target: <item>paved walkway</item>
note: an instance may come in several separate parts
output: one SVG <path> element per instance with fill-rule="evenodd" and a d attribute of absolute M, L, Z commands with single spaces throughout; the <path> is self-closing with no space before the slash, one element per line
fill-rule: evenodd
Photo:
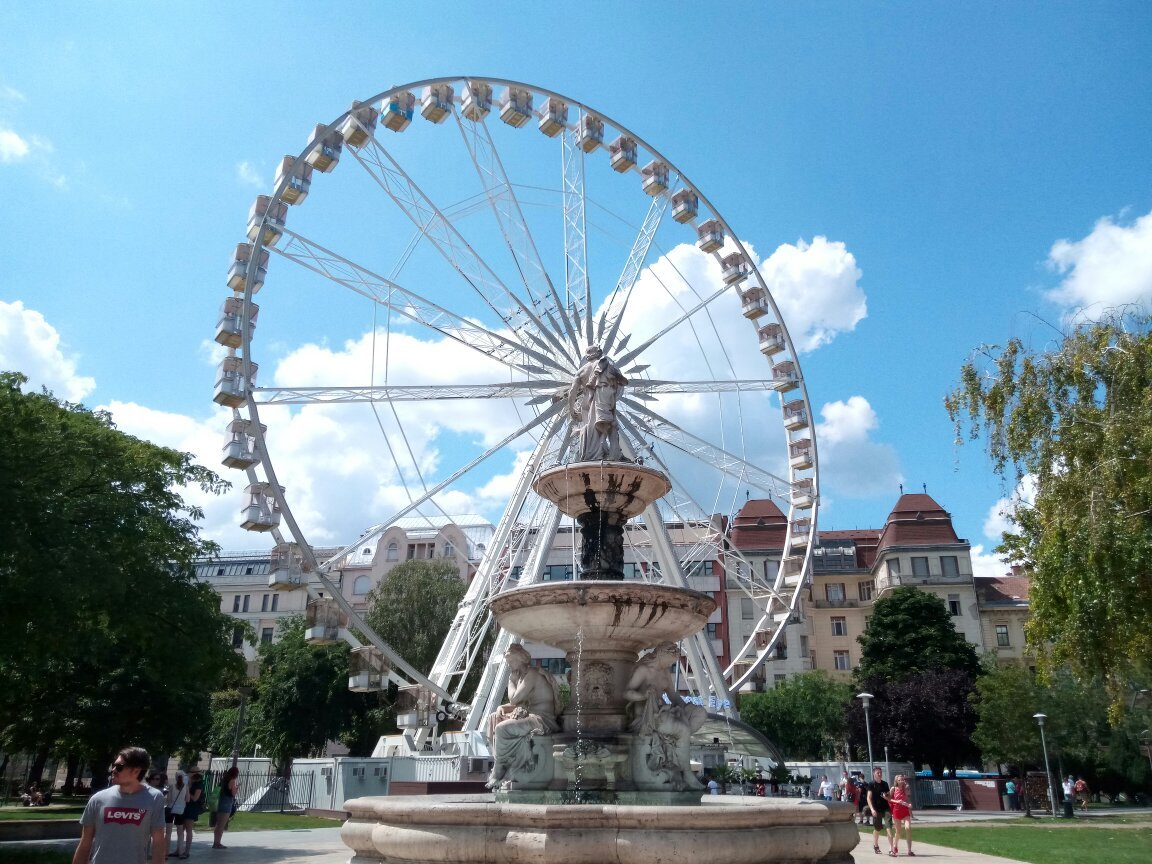
<path fill-rule="evenodd" d="M 340 842 L 338 827 L 281 831 L 228 832 L 225 836 L 226 850 L 214 850 L 210 848 L 211 837 L 205 830 L 193 842 L 190 864 L 348 864 L 352 852 Z M 1016 860 L 916 842 L 914 828 L 913 846 L 916 860 L 953 864 L 1021 864 Z M 1021 814 L 994 812 L 919 811 L 916 815 L 916 825 L 960 823 L 976 821 L 1021 819 Z M 875 855 L 871 849 L 870 836 L 861 834 L 861 843 L 852 851 L 857 864 L 890 860 L 887 854 Z M 75 848 L 75 841 L 39 841 L 38 845 L 51 845 L 71 851 Z M 1079 816 L 1107 815 L 1108 811 L 1092 811 Z M 1132 809 L 1124 813 L 1145 813 L 1149 811 Z M 905 858 L 902 845 L 900 858 Z M 883 841 L 880 848 L 887 848 Z"/>
<path fill-rule="evenodd" d="M 338 827 L 284 831 L 260 831 L 228 833 L 224 836 L 227 849 L 217 850 L 210 848 L 210 838 L 204 842 L 193 842 L 189 864 L 348 864 L 352 852 L 340 842 Z M 917 843 L 914 838 L 915 859 L 950 864 L 1020 864 L 1014 860 Z M 869 839 L 862 834 L 862 842 L 853 852 L 857 864 L 891 860 L 887 854 L 875 855 L 870 848 Z M 38 845 L 50 845 L 72 851 L 76 841 L 39 841 Z"/>

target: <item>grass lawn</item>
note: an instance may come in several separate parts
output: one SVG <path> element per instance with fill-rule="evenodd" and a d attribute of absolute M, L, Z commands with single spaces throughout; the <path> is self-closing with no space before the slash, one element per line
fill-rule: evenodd
<path fill-rule="evenodd" d="M 999 856 L 1033 864 L 1067 864 L 1071 861 L 1106 861 L 1110 864 L 1147 864 L 1152 857 L 1152 824 L 1145 820 L 1135 822 L 1121 817 L 1116 820 L 1094 820 L 1070 824 L 990 824 L 970 823 L 952 826 L 915 826 L 913 830 L 913 850 L 919 842 Z M 869 832 L 861 847 L 867 851 L 871 836 Z"/>

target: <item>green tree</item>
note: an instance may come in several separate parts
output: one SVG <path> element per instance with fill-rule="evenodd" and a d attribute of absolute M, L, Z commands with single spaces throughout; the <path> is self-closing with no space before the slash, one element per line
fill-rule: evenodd
<path fill-rule="evenodd" d="M 976 650 L 955 628 L 945 606 L 938 596 L 912 587 L 904 586 L 895 589 L 875 602 L 867 630 L 857 639 L 861 646 L 861 659 L 855 673 L 858 683 L 874 679 L 899 680 L 924 671 L 948 669 L 961 670 L 973 678 L 979 673 L 980 665 Z"/>
<path fill-rule="evenodd" d="M 972 738 L 980 749 L 985 759 L 996 763 L 1016 765 L 1022 768 L 1036 766 L 1042 758 L 1038 726 L 1033 715 L 1042 711 L 1043 693 L 1033 674 L 1023 665 L 990 663 L 982 676 L 978 678 L 971 698 L 978 716 Z"/>
<path fill-rule="evenodd" d="M 815 760 L 833 760 L 841 757 L 847 734 L 846 709 L 852 698 L 851 686 L 832 680 L 824 671 L 813 671 L 796 676 L 769 691 L 745 695 L 740 698 L 740 711 L 742 719 L 760 731 L 777 745 L 793 761 Z"/>
<path fill-rule="evenodd" d="M 353 693 L 347 689 L 349 645 L 343 643 L 332 645 L 309 645 L 304 638 L 305 622 L 302 616 L 294 616 L 281 623 L 279 640 L 261 645 L 259 651 L 260 674 L 250 712 L 251 738 L 278 766 L 287 767 L 294 757 L 313 757 L 321 755 L 327 742 L 336 739 L 346 727 L 353 708 Z"/>
<path fill-rule="evenodd" d="M 1017 501 L 1009 516 L 1012 526 L 999 550 L 1032 570 L 1028 641 L 1047 672 L 1066 664 L 1085 680 L 1100 676 L 1112 697 L 1112 718 L 1119 717 L 1135 664 L 1152 656 L 1152 315 L 1116 312 L 1096 322 L 1079 323 L 1048 350 L 1030 350 L 1019 338 L 1000 346 L 983 347 L 961 370 L 960 385 L 944 400 L 961 442 L 966 427 L 972 439 L 984 434 L 995 472 L 1015 482 L 1029 476 L 1036 487 L 1033 502 Z"/>
<path fill-rule="evenodd" d="M 206 732 L 209 721 L 208 694 L 239 673 L 241 664 L 226 641 L 232 622 L 219 610 L 219 597 L 195 579 L 193 561 L 215 549 L 200 539 L 196 521 L 203 514 L 180 498 L 180 488 L 192 484 L 217 494 L 228 486 L 211 471 L 192 463 L 190 456 L 118 432 L 108 415 L 56 400 L 50 393 L 23 393 L 24 376 L 0 372 L 0 428 L 5 431 L 0 453 L 0 681 L 0 748 L 86 755 L 103 776 L 111 754 L 128 742 L 143 743 L 156 752 L 170 752 Z"/>
<path fill-rule="evenodd" d="M 400 652 L 408 663 L 425 675 L 430 672 L 466 591 L 466 586 L 460 578 L 456 564 L 450 560 L 408 560 L 393 568 L 368 596 L 369 608 L 364 617 L 367 624 L 386 642 Z"/>

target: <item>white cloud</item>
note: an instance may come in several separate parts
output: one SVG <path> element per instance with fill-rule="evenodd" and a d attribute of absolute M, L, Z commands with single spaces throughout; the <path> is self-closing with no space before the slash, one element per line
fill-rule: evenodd
<path fill-rule="evenodd" d="M 984 536 L 998 543 L 1004 533 L 1013 530 L 1013 526 L 1008 516 L 1019 505 L 1030 505 L 1035 501 L 1036 489 L 1035 476 L 1030 474 L 1024 476 L 1013 491 L 1011 497 L 1001 498 L 990 507 L 983 526 Z"/>
<path fill-rule="evenodd" d="M 78 375 L 76 358 L 65 355 L 58 331 L 48 323 L 40 312 L 26 308 L 20 300 L 9 304 L 0 300 L 0 369 L 20 372 L 27 376 L 32 388 L 46 387 L 64 400 L 79 402 L 96 387 L 94 378 Z"/>
<path fill-rule="evenodd" d="M 985 553 L 983 544 L 976 544 L 971 547 L 971 558 L 974 578 L 991 577 L 1001 577 L 1009 573 L 1011 566 L 996 553 Z"/>
<path fill-rule="evenodd" d="M 28 156 L 31 151 L 31 144 L 14 131 L 6 128 L 0 128 L 0 163 L 12 163 L 23 159 Z"/>
<path fill-rule="evenodd" d="M 260 174 L 257 170 L 250 162 L 242 161 L 236 165 L 236 175 L 238 179 L 242 184 L 258 188 L 262 188 L 264 184 Z"/>
<path fill-rule="evenodd" d="M 1114 307 L 1130 303 L 1146 302 L 1152 294 L 1152 212 L 1126 225 L 1117 223 L 1107 217 L 1098 221 L 1089 235 L 1078 241 L 1061 240 L 1052 245 L 1047 264 L 1064 278 L 1060 284 L 1046 294 L 1048 299 L 1065 307 L 1097 314 Z"/>
<path fill-rule="evenodd" d="M 796 245 L 786 244 L 780 246 L 761 264 L 760 269 L 779 307 L 793 341 L 800 352 L 808 352 L 832 341 L 839 333 L 852 331 L 867 314 L 866 298 L 858 283 L 862 275 L 852 254 L 846 248 L 844 243 L 816 236 L 810 244 L 800 239 Z"/>
<path fill-rule="evenodd" d="M 19 91 L 7 85 L 0 84 L 0 99 L 16 102 L 27 102 L 25 95 Z"/>
<path fill-rule="evenodd" d="M 892 494 L 904 480 L 896 451 L 892 446 L 872 440 L 871 435 L 879 426 L 878 416 L 866 399 L 860 396 L 852 396 L 846 401 L 837 401 L 825 404 L 821 409 L 822 422 L 818 423 L 816 431 L 820 450 L 821 474 L 825 484 L 832 486 L 838 493 L 846 497 L 868 497 L 876 495 Z"/>

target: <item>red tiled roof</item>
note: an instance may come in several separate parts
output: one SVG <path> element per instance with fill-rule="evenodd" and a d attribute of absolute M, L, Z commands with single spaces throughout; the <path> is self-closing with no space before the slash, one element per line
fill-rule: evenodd
<path fill-rule="evenodd" d="M 892 546 L 907 545 L 953 544 L 961 542 L 952 524 L 950 515 L 928 494 L 903 494 L 890 513 L 880 538 L 878 550 Z"/>
<path fill-rule="evenodd" d="M 731 545 L 737 549 L 783 549 L 787 525 L 787 517 L 775 503 L 768 499 L 751 499 L 746 502 L 731 523 Z"/>
<path fill-rule="evenodd" d="M 1009 575 L 1000 577 L 979 577 L 974 579 L 974 583 L 978 597 L 980 603 L 990 605 L 1028 603 L 1030 580 L 1027 576 Z"/>

